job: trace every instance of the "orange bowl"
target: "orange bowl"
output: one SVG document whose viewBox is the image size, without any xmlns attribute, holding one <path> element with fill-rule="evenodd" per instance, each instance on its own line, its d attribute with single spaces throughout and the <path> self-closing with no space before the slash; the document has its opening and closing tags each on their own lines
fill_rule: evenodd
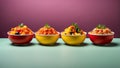
<svg viewBox="0 0 120 68">
<path fill-rule="evenodd" d="M 7 32 L 9 40 L 14 44 L 29 44 L 32 39 L 33 39 L 34 35 L 34 34 L 21 35 L 10 35 L 9 32 Z"/>
</svg>

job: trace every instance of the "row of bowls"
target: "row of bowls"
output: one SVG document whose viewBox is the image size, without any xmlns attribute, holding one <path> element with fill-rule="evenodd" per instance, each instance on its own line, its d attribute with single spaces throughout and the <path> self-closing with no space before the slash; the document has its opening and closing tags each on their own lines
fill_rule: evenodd
<svg viewBox="0 0 120 68">
<path fill-rule="evenodd" d="M 52 45 L 56 43 L 59 37 L 60 38 L 61 37 L 63 41 L 67 44 L 72 45 L 78 45 L 84 42 L 84 41 L 86 37 L 86 33 L 87 35 L 86 31 L 85 34 L 81 35 L 74 35 L 76 36 L 70 35 L 63 35 L 59 33 L 55 35 L 45 35 L 35 34 L 35 37 L 37 41 L 41 44 L 46 45 Z M 107 44 L 111 43 L 111 42 L 114 37 L 114 31 L 112 34 L 106 35 L 96 35 L 88 33 L 88 35 L 91 41 L 95 44 L 104 44 L 102 45 Z M 28 35 L 10 35 L 8 32 L 7 35 L 8 33 L 8 37 L 13 44 L 26 44 L 30 43 L 30 41 L 34 38 L 34 34 Z"/>
</svg>

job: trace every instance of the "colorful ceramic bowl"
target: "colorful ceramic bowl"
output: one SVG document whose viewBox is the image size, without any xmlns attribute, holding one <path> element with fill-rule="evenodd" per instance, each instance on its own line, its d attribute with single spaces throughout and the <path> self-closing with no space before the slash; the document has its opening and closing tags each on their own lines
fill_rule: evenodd
<svg viewBox="0 0 120 68">
<path fill-rule="evenodd" d="M 66 35 L 61 32 L 61 37 L 63 41 L 67 44 L 72 45 L 79 45 L 84 42 L 85 38 L 86 38 L 86 32 L 83 33 L 85 34 L 79 35 Z"/>
<path fill-rule="evenodd" d="M 57 41 L 59 37 L 59 32 L 58 34 L 52 35 L 48 35 L 36 34 L 35 35 L 36 40 L 41 44 L 46 45 L 54 45 Z"/>
<path fill-rule="evenodd" d="M 113 34 L 106 34 L 102 35 L 96 34 L 92 34 L 89 32 L 88 34 L 90 39 L 94 44 L 98 44 L 102 45 L 111 43 L 112 39 L 113 41 L 114 36 L 114 32 L 111 33 Z"/>
<path fill-rule="evenodd" d="M 25 35 L 10 35 L 8 31 L 7 35 L 8 33 L 8 37 L 10 41 L 14 44 L 29 44 L 32 39 L 33 39 L 34 35 L 35 34 Z"/>
</svg>

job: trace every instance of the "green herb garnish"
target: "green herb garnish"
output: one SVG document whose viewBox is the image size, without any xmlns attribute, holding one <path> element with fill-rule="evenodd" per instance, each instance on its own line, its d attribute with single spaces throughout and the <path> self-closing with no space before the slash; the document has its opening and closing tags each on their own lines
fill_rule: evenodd
<svg viewBox="0 0 120 68">
<path fill-rule="evenodd" d="M 104 25 L 99 24 L 96 28 L 101 29 L 105 29 L 107 27 Z"/>
<path fill-rule="evenodd" d="M 49 24 L 45 24 L 46 29 L 47 28 L 50 28 L 50 25 Z"/>
<path fill-rule="evenodd" d="M 79 28 L 77 23 L 72 23 L 73 26 L 75 26 L 76 32 L 79 33 L 80 33 L 81 29 Z"/>
<path fill-rule="evenodd" d="M 22 23 L 18 26 L 23 27 L 25 25 Z"/>
</svg>

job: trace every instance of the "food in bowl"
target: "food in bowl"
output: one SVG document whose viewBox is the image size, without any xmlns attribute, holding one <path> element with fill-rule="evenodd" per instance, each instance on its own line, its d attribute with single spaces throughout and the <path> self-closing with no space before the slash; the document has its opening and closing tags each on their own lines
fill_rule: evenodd
<svg viewBox="0 0 120 68">
<path fill-rule="evenodd" d="M 65 28 L 63 32 L 61 32 L 61 36 L 64 42 L 69 45 L 81 45 L 79 44 L 83 43 L 84 39 L 85 41 L 86 36 L 86 32 L 79 28 L 77 24 L 75 23 L 73 23 L 73 24 L 66 28 Z"/>
<path fill-rule="evenodd" d="M 8 37 L 13 44 L 29 44 L 32 39 L 34 36 L 34 32 L 32 30 L 22 23 L 22 24 L 19 25 L 13 28 L 11 28 L 11 30 L 7 32 L 8 36 Z"/>
<path fill-rule="evenodd" d="M 47 23 L 46 25 L 40 28 L 35 34 L 36 39 L 40 44 L 47 45 L 54 45 L 58 39 L 59 37 L 59 32 L 49 25 Z"/>
<path fill-rule="evenodd" d="M 89 32 L 88 33 L 89 36 L 91 41 L 95 44 L 102 44 L 102 45 L 111 43 L 112 39 L 113 41 L 114 36 L 114 32 L 109 28 L 104 25 L 99 24 L 98 26 L 91 31 Z"/>
</svg>

